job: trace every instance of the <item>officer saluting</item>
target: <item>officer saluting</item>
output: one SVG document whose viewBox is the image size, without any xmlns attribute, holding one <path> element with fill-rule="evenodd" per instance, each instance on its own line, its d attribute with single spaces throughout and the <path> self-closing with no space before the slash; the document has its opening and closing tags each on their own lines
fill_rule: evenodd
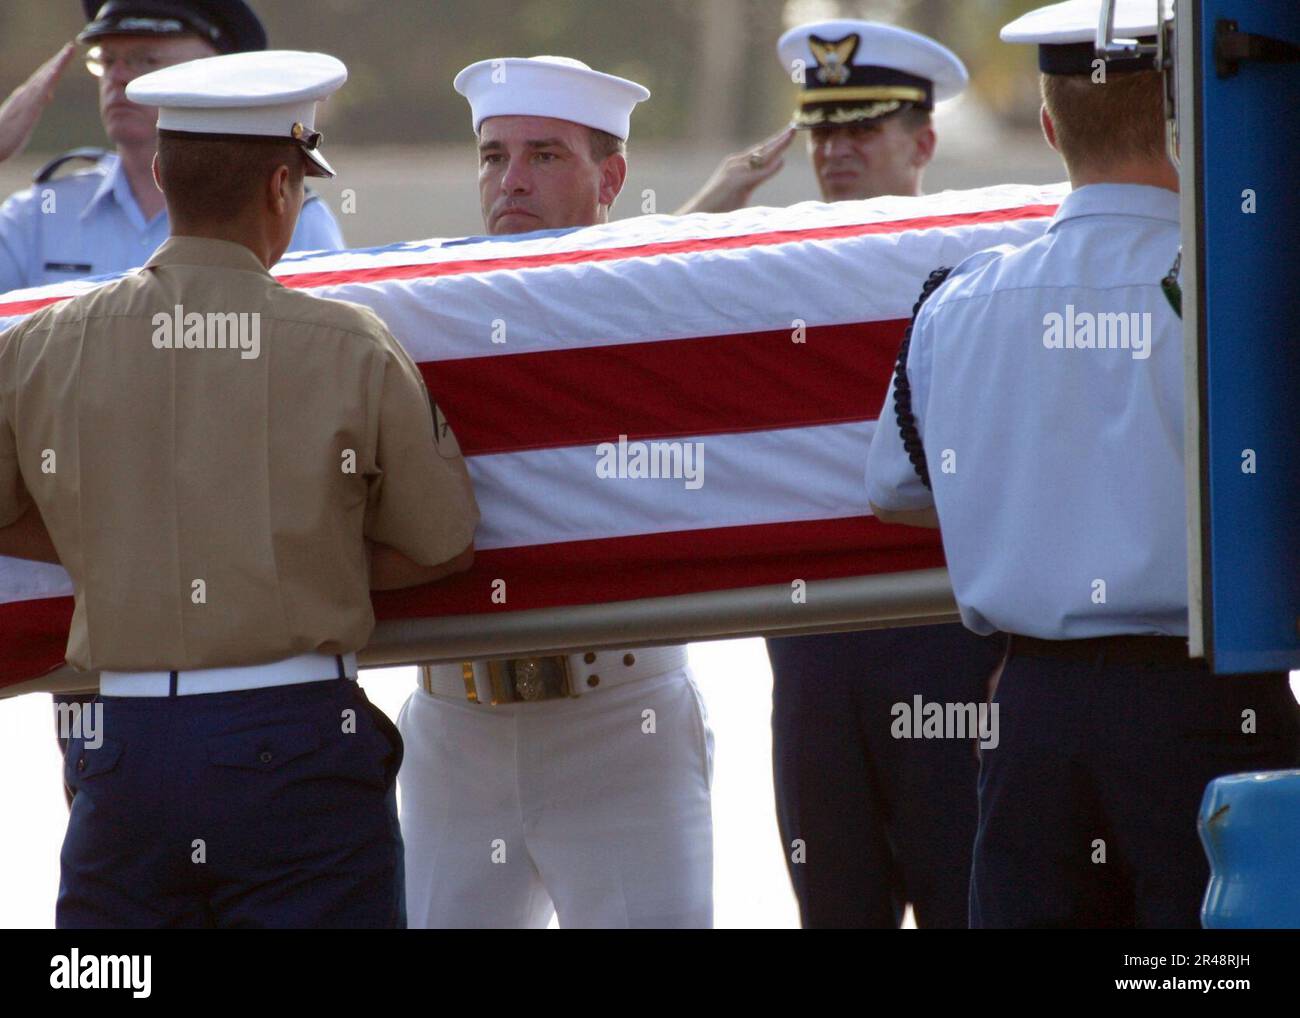
<svg viewBox="0 0 1300 1018">
<path fill-rule="evenodd" d="M 150 175 L 155 150 L 157 110 L 131 100 L 125 91 L 133 79 L 152 70 L 207 56 L 266 49 L 267 35 L 255 12 L 242 0 L 82 0 L 88 22 L 76 40 L 87 45 L 86 66 L 98 81 L 100 117 L 113 152 L 84 147 L 58 157 L 36 173 L 33 187 L 13 195 L 0 206 L 0 292 L 122 271 L 141 265 L 168 236 L 167 212 Z M 27 140 L 63 71 L 77 54 L 71 43 L 48 61 L 0 107 L 0 162 L 12 156 Z M 338 249 L 346 246 L 330 209 L 318 195 L 308 195 L 288 250 Z"/>
<path fill-rule="evenodd" d="M 66 658 L 79 669 L 101 669 L 102 746 L 71 740 L 64 775 L 77 792 L 61 856 L 59 926 L 404 926 L 401 846 L 394 796 L 401 737 L 355 685 L 355 654 L 374 628 L 369 589 L 415 585 L 468 566 L 477 511 L 460 455 L 437 447 L 429 398 L 414 364 L 370 310 L 286 289 L 267 273 L 287 246 L 304 199 L 303 175 L 331 175 L 314 128 L 315 110 L 347 77 L 342 63 L 323 54 L 268 52 L 213 57 L 155 72 L 131 83 L 132 100 L 160 107 L 156 178 L 167 200 L 173 233 L 142 269 L 76 299 L 45 308 L 0 338 L 0 552 L 39 555 L 44 530 L 74 583 L 75 605 Z"/>
<path fill-rule="evenodd" d="M 677 214 L 731 211 L 749 204 L 755 190 L 782 169 L 784 153 L 800 132 L 805 133 L 808 154 L 824 201 L 859 200 L 885 195 L 922 195 L 922 175 L 935 154 L 937 137 L 931 119 L 935 104 L 960 96 L 968 82 L 967 70 L 957 55 L 934 39 L 895 25 L 851 19 L 838 19 L 801 24 L 786 31 L 776 43 L 782 69 L 801 80 L 798 103 L 789 125 L 760 144 L 726 158 L 703 187 Z"/>
<path fill-rule="evenodd" d="M 976 828 L 976 758 L 970 740 L 900 740 L 894 736 L 894 706 L 920 695 L 930 702 L 973 705 L 985 700 L 988 681 L 1002 654 L 999 643 L 950 624 L 767 639 L 773 677 L 773 770 L 777 817 L 788 867 L 804 927 L 898 927 L 909 902 L 919 927 L 963 928 L 967 925 L 970 851 Z M 959 95 L 968 81 L 963 61 L 938 41 L 895 25 L 838 18 L 799 25 L 782 34 L 776 49 L 785 71 L 802 70 L 802 84 L 788 134 L 727 161 L 684 211 L 727 211 L 740 206 L 780 165 L 780 154 L 797 130 L 806 134 L 808 151 L 824 201 L 923 194 L 922 177 L 936 150 L 933 104 Z"/>
<path fill-rule="evenodd" d="M 1038 44 L 1046 139 L 1060 152 L 1074 185 L 1043 237 L 1027 245 L 978 253 L 957 266 L 919 311 L 888 408 L 900 410 L 901 426 L 876 430 L 866 470 L 869 501 L 900 521 L 925 524 L 937 510 L 956 599 L 969 629 L 1011 633 L 1008 657 L 996 692 L 1001 741 L 982 754 L 970 917 L 976 927 L 1108 926 L 1195 927 L 1208 875 L 1195 824 L 1205 784 L 1219 774 L 1294 766 L 1298 713 L 1283 673 L 1218 678 L 1187 654 L 1186 518 L 1184 502 L 1182 334 L 1159 286 L 1179 247 L 1178 176 L 1164 149 L 1161 75 L 1148 55 L 1094 67 L 1099 0 L 1078 0 L 1035 10 L 1002 29 L 1004 41 Z M 1114 25 L 1118 36 L 1154 41 L 1157 7 L 1148 0 L 1120 0 Z"/>
</svg>

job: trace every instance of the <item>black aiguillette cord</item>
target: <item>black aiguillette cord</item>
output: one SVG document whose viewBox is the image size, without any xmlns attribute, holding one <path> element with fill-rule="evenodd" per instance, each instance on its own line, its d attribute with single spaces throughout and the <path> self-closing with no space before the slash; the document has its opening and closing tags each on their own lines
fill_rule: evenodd
<svg viewBox="0 0 1300 1018">
<path fill-rule="evenodd" d="M 911 391 L 906 369 L 912 331 L 919 311 L 925 302 L 950 274 L 952 267 L 942 267 L 931 272 L 913 309 L 912 318 L 904 332 L 894 370 L 894 391 L 895 415 L 904 448 L 916 472 L 927 489 L 932 489 L 926 456 L 916 423 L 912 406 Z"/>
</svg>

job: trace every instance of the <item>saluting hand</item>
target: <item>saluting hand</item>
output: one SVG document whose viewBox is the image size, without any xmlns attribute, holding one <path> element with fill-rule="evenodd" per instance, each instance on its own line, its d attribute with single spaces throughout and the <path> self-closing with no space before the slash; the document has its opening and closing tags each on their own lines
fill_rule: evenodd
<svg viewBox="0 0 1300 1018">
<path fill-rule="evenodd" d="M 53 96 L 55 86 L 76 52 L 76 44 L 70 41 L 13 91 L 0 107 L 0 163 L 19 153 L 26 145 L 37 123 Z"/>
<path fill-rule="evenodd" d="M 780 171 L 784 164 L 782 156 L 793 140 L 796 132 L 794 127 L 788 126 L 759 145 L 726 157 L 698 194 L 679 210 L 678 214 L 697 212 L 726 212 L 747 206 L 756 187 Z"/>
</svg>

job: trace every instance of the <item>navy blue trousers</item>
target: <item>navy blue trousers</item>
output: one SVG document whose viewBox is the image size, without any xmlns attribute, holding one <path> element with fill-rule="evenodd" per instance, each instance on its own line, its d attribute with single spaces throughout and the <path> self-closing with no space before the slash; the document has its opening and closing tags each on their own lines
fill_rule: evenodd
<svg viewBox="0 0 1300 1018">
<path fill-rule="evenodd" d="M 971 897 L 971 925 L 985 928 L 1108 927 L 1195 928 L 1210 872 L 1197 832 L 1198 809 L 1207 783 L 1222 774 L 1293 767 L 1297 760 L 1297 707 L 1284 674 L 1217 677 L 1187 662 L 1168 666 L 1111 664 L 1103 659 L 1077 661 L 1011 655 L 994 696 L 999 706 L 1000 744 L 981 753 L 979 829 L 975 844 Z M 1253 711 L 1255 733 L 1243 732 L 1243 711 Z"/>
<path fill-rule="evenodd" d="M 80 704 L 83 711 L 89 709 L 90 705 L 94 703 L 95 697 L 90 694 L 56 694 L 52 694 L 52 700 L 56 725 L 56 740 L 58 744 L 60 756 L 65 758 L 69 737 L 61 728 L 59 707 L 63 705 Z M 70 810 L 74 791 L 65 782 L 64 787 L 65 800 Z M 70 717 L 65 711 L 63 717 Z"/>
<path fill-rule="evenodd" d="M 988 698 L 988 681 L 1003 655 L 1004 638 L 979 636 L 957 624 L 770 639 L 766 642 L 774 674 L 773 757 L 778 826 L 804 927 L 893 928 L 901 924 L 904 906 L 911 902 L 918 927 L 966 928 L 971 851 L 977 823 L 977 759 L 974 741 L 953 739 L 898 740 L 891 735 L 894 705 L 920 695 L 928 702 L 980 704 Z M 802 841 L 803 862 L 791 845 Z"/>
<path fill-rule="evenodd" d="M 91 749 L 82 738 L 71 738 L 65 758 L 65 781 L 76 791 L 63 847 L 56 924 L 59 928 L 405 928 L 403 849 L 396 810 L 395 781 L 403 750 L 398 730 L 353 681 L 335 680 L 264 689 L 167 698 L 103 697 L 102 745 Z"/>
</svg>

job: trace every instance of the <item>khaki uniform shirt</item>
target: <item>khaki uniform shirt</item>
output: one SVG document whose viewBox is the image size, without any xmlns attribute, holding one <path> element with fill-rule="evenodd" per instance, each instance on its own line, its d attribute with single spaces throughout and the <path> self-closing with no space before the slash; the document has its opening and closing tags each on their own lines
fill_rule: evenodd
<svg viewBox="0 0 1300 1018">
<path fill-rule="evenodd" d="M 358 305 L 311 296 L 279 285 L 247 247 L 219 240 L 174 236 L 138 272 L 40 312 L 0 336 L 0 527 L 16 521 L 34 500 L 75 586 L 75 607 L 67 650 L 68 663 L 83 669 L 175 670 L 269 662 L 304 652 L 346 653 L 363 647 L 373 628 L 365 538 L 391 546 L 421 565 L 444 563 L 468 547 L 478 520 L 477 506 L 453 435 L 437 439 L 429 397 L 417 367 L 374 313 Z"/>
</svg>

